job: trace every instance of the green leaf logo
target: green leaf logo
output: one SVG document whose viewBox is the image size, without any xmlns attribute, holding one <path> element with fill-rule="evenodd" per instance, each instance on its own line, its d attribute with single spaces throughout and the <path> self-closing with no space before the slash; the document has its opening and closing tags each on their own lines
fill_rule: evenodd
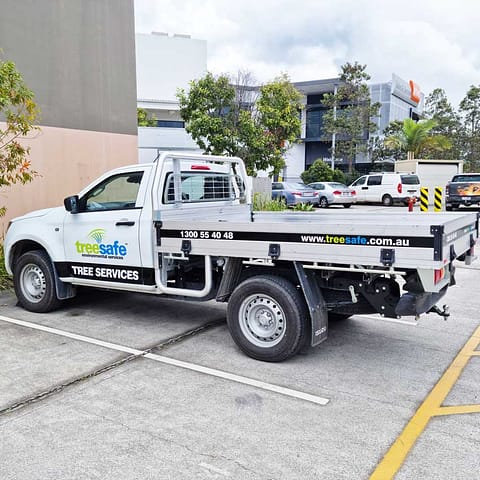
<svg viewBox="0 0 480 480">
<path fill-rule="evenodd" d="M 91 238 L 98 244 L 100 244 L 102 241 L 105 235 L 105 230 L 101 228 L 98 228 L 93 230 L 87 235 Z"/>
</svg>

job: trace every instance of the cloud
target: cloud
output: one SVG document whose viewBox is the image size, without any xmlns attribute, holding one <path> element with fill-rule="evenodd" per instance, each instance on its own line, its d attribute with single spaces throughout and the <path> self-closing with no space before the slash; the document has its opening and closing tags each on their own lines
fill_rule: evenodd
<svg viewBox="0 0 480 480">
<path fill-rule="evenodd" d="M 476 0 L 456 0 L 455 4 L 436 0 L 389 2 L 382 0 L 296 0 L 245 0 L 233 2 L 222 0 L 160 0 L 135 0 L 137 32 L 161 31 L 189 34 L 193 37 L 207 40 L 208 58 L 208 69 L 216 73 L 235 73 L 240 69 L 251 71 L 259 81 L 265 82 L 286 71 L 294 82 L 334 77 L 343 63 L 356 61 L 367 66 L 367 71 L 375 82 L 389 81 L 393 72 L 407 80 L 414 79 L 426 94 L 438 87 L 443 88 L 452 103 L 457 104 L 466 93 L 470 85 L 480 83 L 480 53 L 478 35 L 480 12 Z"/>
</svg>

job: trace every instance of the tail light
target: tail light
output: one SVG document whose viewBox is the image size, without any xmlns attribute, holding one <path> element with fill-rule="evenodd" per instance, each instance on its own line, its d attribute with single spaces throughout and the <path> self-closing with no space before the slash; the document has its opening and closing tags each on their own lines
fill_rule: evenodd
<svg viewBox="0 0 480 480">
<path fill-rule="evenodd" d="M 341 191 L 335 190 L 334 192 L 333 190 L 333 195 L 341 195 L 342 193 Z"/>
<path fill-rule="evenodd" d="M 402 185 L 400 182 L 397 186 L 397 190 L 400 195 L 402 192 Z"/>
<path fill-rule="evenodd" d="M 191 168 L 191 170 L 210 170 L 210 167 L 207 165 L 192 165 Z"/>
<path fill-rule="evenodd" d="M 290 192 L 295 196 L 302 196 L 302 193 L 300 192 Z"/>
<path fill-rule="evenodd" d="M 313 194 L 313 196 L 318 196 L 319 192 L 318 191 L 314 191 Z"/>
<path fill-rule="evenodd" d="M 434 284 L 436 284 L 442 280 L 444 278 L 445 274 L 445 269 L 443 268 L 439 269 L 435 269 L 434 272 Z"/>
<path fill-rule="evenodd" d="M 351 195 L 356 196 L 356 192 L 357 191 L 353 190 L 351 191 Z"/>
</svg>

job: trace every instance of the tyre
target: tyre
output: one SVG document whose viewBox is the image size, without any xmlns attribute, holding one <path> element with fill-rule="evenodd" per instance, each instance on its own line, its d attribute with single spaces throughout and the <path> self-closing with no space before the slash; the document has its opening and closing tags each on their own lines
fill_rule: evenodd
<svg viewBox="0 0 480 480">
<path fill-rule="evenodd" d="M 243 352 L 254 359 L 271 362 L 279 362 L 287 359 L 298 353 L 306 343 L 308 332 L 307 308 L 302 293 L 289 281 L 281 277 L 270 275 L 260 275 L 246 279 L 235 289 L 228 303 L 227 316 L 227 321 L 230 332 L 235 342 Z"/>
<path fill-rule="evenodd" d="M 326 197 L 321 197 L 319 200 L 319 204 L 318 204 L 320 208 L 327 208 L 329 204 L 328 205 L 328 201 Z"/>
<path fill-rule="evenodd" d="M 391 196 L 387 194 L 385 194 L 382 198 L 382 204 L 385 206 L 392 206 L 393 204 L 393 200 Z"/>
<path fill-rule="evenodd" d="M 57 297 L 56 292 L 54 270 L 49 257 L 44 251 L 38 250 L 34 250 L 21 255 L 14 266 L 14 287 L 16 295 L 21 305 L 27 310 L 34 312 L 47 312 L 58 308 L 61 302 Z"/>
<path fill-rule="evenodd" d="M 351 204 L 343 204 L 343 207 L 345 208 L 349 208 L 353 205 Z"/>
</svg>

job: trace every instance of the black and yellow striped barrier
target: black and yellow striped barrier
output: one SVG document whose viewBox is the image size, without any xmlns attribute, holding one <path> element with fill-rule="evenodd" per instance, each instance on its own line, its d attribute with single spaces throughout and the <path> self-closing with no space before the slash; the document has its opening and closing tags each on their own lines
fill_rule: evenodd
<svg viewBox="0 0 480 480">
<path fill-rule="evenodd" d="M 434 199 L 433 206 L 434 212 L 441 212 L 443 209 L 443 188 L 438 186 L 434 188 Z M 428 212 L 429 208 L 429 187 L 420 187 L 420 211 L 424 212 Z"/>
<path fill-rule="evenodd" d="M 428 212 L 429 198 L 429 189 L 426 187 L 421 187 L 420 190 L 420 211 L 424 212 Z"/>
<path fill-rule="evenodd" d="M 442 188 L 437 186 L 434 191 L 434 212 L 438 212 L 442 211 L 442 193 L 443 189 Z"/>
</svg>

